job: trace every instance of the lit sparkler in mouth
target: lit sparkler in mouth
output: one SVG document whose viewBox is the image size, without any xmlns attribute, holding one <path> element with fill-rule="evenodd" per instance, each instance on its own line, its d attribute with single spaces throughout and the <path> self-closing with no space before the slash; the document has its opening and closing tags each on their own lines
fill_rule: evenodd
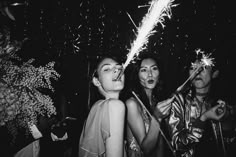
<svg viewBox="0 0 236 157">
<path fill-rule="evenodd" d="M 200 57 L 199 62 L 192 63 L 192 69 L 196 69 L 193 72 L 183 84 L 177 88 L 176 92 L 180 92 L 183 91 L 183 90 L 185 86 L 188 82 L 193 80 L 199 73 L 207 67 L 211 66 L 212 68 L 214 65 L 214 58 L 211 58 L 211 54 L 206 55 L 205 52 L 200 49 L 196 49 L 195 51 L 197 56 L 201 56 L 201 59 Z"/>
<path fill-rule="evenodd" d="M 123 65 L 123 69 L 119 75 L 118 75 L 117 79 L 120 79 L 121 75 L 123 75 L 124 72 L 126 68 L 129 64 L 135 57 L 139 55 L 139 51 L 140 52 L 145 49 L 148 42 L 148 38 L 156 32 L 156 31 L 153 30 L 158 23 L 160 23 L 163 28 L 164 26 L 164 17 L 168 16 L 166 17 L 170 18 L 171 16 L 171 7 L 175 5 L 172 4 L 174 0 L 152 0 L 150 3 L 150 8 L 149 6 L 148 12 L 145 16 L 140 24 L 140 27 L 137 28 L 137 34 L 136 38 L 131 45 L 132 45 L 130 51 L 127 56 L 128 56 L 127 59 Z"/>
</svg>

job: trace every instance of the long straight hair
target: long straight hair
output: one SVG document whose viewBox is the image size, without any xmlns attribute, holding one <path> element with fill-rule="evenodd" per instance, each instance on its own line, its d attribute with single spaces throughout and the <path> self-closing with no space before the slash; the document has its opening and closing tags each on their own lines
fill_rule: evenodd
<svg viewBox="0 0 236 157">
<path fill-rule="evenodd" d="M 139 57 L 136 63 L 134 64 L 133 65 L 132 69 L 129 69 L 129 76 L 126 76 L 130 78 L 128 79 L 126 79 L 127 84 L 125 86 L 126 94 L 126 98 L 124 99 L 127 99 L 132 96 L 131 95 L 130 92 L 134 91 L 143 103 L 150 113 L 153 113 L 153 109 L 151 108 L 151 104 L 150 104 L 146 93 L 143 86 L 140 83 L 139 76 L 139 72 L 141 65 L 142 61 L 145 59 L 153 59 L 156 63 L 161 75 L 162 67 L 162 66 L 159 59 L 156 54 L 150 53 L 146 53 L 144 54 L 139 56 Z M 154 88 L 152 93 L 154 98 L 155 103 L 157 103 L 157 102 L 161 96 L 162 84 L 161 76 L 160 78 L 159 76 L 159 80 Z M 127 94 L 128 93 L 130 94 Z"/>
</svg>

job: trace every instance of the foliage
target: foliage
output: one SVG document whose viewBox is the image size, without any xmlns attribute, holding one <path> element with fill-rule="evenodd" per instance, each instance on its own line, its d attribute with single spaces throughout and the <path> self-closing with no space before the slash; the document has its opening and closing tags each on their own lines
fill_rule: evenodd
<svg viewBox="0 0 236 157">
<path fill-rule="evenodd" d="M 49 117 L 56 114 L 56 110 L 53 104 L 51 97 L 42 92 L 45 89 L 49 89 L 52 93 L 54 90 L 51 84 L 51 79 L 57 80 L 60 76 L 54 69 L 54 62 L 49 62 L 46 66 L 35 67 L 33 64 L 34 59 L 31 59 L 26 62 L 22 63 L 21 58 L 17 56 L 17 52 L 21 47 L 23 42 L 10 41 L 10 34 L 7 33 L 3 34 L 4 41 L 0 48 L 0 126 L 7 126 L 12 134 L 17 134 L 17 127 L 23 127 L 28 130 L 29 126 L 37 123 L 37 119 L 39 115 L 41 115 Z"/>
</svg>

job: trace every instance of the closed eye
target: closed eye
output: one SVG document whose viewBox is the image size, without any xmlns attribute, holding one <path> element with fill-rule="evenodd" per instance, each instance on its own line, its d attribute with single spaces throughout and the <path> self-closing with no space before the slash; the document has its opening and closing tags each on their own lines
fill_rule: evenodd
<svg viewBox="0 0 236 157">
<path fill-rule="evenodd" d="M 106 72 L 111 71 L 113 69 L 108 67 L 106 68 L 104 68 L 103 71 Z"/>
<path fill-rule="evenodd" d="M 139 72 L 146 72 L 148 70 L 144 68 L 143 68 L 139 70 L 141 71 Z"/>
</svg>

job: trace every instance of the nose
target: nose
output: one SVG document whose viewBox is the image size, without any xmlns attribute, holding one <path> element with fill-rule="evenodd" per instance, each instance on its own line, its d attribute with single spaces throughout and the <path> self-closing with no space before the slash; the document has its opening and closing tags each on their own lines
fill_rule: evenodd
<svg viewBox="0 0 236 157">
<path fill-rule="evenodd" d="M 149 70 L 148 72 L 148 76 L 152 76 L 152 70 Z"/>
</svg>

